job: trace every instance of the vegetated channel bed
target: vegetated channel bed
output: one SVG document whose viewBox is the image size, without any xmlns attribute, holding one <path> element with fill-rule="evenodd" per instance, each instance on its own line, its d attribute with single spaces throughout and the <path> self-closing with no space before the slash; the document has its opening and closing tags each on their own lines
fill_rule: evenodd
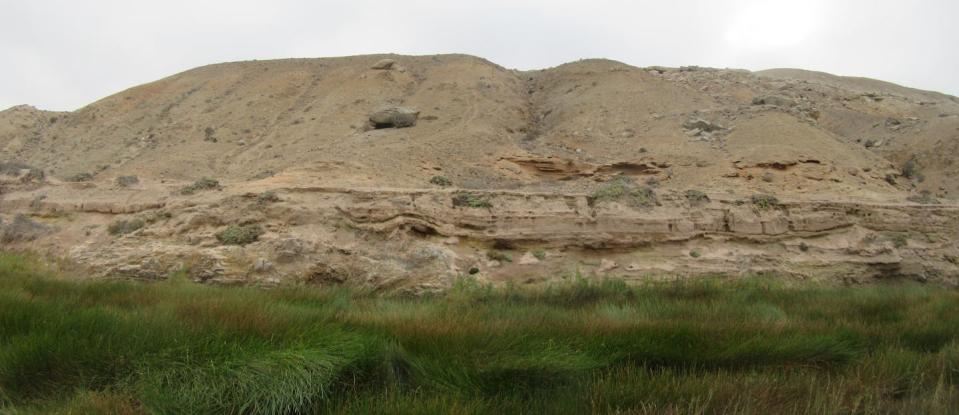
<svg viewBox="0 0 959 415">
<path fill-rule="evenodd" d="M 850 287 L 784 284 L 781 280 L 760 277 L 734 281 L 702 280 L 629 287 L 620 282 L 576 279 L 544 289 L 488 288 L 464 279 L 447 295 L 425 298 L 384 297 L 345 289 L 294 287 L 268 289 L 212 287 L 191 283 L 178 276 L 154 284 L 64 279 L 30 256 L 0 253 L 0 413 L 174 413 L 178 414 L 447 413 L 863 413 L 956 413 L 959 401 L 959 291 L 908 284 Z"/>
</svg>

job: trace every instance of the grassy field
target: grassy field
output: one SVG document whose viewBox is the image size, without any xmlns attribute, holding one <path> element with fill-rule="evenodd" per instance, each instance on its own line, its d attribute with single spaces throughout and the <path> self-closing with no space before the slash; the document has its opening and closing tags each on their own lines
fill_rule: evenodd
<svg viewBox="0 0 959 415">
<path fill-rule="evenodd" d="M 949 414 L 959 410 L 959 291 L 916 285 L 849 287 L 787 286 L 773 279 L 652 284 L 633 288 L 616 281 L 594 282 L 576 279 L 544 289 L 489 289 L 464 280 L 448 295 L 429 298 L 386 298 L 345 290 L 296 287 L 271 289 L 209 287 L 175 278 L 156 284 L 59 279 L 29 257 L 0 253 L 0 413 L 123 414 L 150 413 L 192 414 L 409 413 L 668 413 L 849 414 L 916 413 Z"/>
</svg>

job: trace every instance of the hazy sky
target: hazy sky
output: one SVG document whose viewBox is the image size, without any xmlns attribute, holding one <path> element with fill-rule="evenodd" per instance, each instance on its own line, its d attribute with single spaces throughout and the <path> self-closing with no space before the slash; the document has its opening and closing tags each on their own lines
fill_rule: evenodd
<svg viewBox="0 0 959 415">
<path fill-rule="evenodd" d="M 0 0 L 0 109 L 22 103 L 53 110 L 74 110 L 105 96 L 197 66 L 224 61 L 296 57 L 322 57 L 387 52 L 407 54 L 464 53 L 481 56 L 509 68 L 527 69 L 548 67 L 581 58 L 604 57 L 639 66 L 658 65 L 670 66 L 691 65 L 761 69 L 776 67 L 794 67 L 882 79 L 909 86 L 959 95 L 959 0 L 740 0 L 574 1 L 552 0 L 496 0 L 474 1 L 435 0 L 371 1 L 230 0 L 226 1 L 180 0 L 150 1 L 121 0 Z"/>
</svg>

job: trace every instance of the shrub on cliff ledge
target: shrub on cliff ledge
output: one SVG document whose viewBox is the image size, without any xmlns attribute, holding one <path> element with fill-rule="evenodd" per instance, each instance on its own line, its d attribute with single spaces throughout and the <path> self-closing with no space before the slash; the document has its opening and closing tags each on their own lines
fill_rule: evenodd
<svg viewBox="0 0 959 415">
<path fill-rule="evenodd" d="M 486 208 L 491 208 L 492 204 L 484 197 L 479 195 L 468 193 L 459 193 L 452 198 L 452 203 L 454 207 Z"/>
<path fill-rule="evenodd" d="M 754 195 L 750 198 L 753 205 L 762 210 L 765 210 L 777 207 L 781 204 L 778 198 L 772 195 L 764 194 Z"/>
<path fill-rule="evenodd" d="M 608 182 L 594 191 L 591 197 L 597 202 L 616 201 L 620 201 L 633 206 L 651 207 L 657 204 L 657 198 L 652 188 L 648 186 L 639 187 L 629 178 L 624 176 L 620 176 Z"/>
</svg>

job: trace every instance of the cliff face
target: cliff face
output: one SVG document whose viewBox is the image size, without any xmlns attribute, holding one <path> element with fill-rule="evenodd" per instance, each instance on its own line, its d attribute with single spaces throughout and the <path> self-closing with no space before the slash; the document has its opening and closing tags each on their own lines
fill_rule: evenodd
<svg viewBox="0 0 959 415">
<path fill-rule="evenodd" d="M 24 106 L 0 112 L 0 225 L 7 247 L 36 249 L 67 256 L 102 273 L 155 279 L 185 265 L 197 279 L 350 282 L 395 289 L 442 289 L 461 277 L 534 282 L 576 273 L 641 278 L 767 272 L 806 278 L 866 280 L 899 276 L 954 284 L 957 280 L 957 208 L 951 197 L 959 190 L 954 156 L 959 153 L 959 102 L 953 97 L 875 81 L 794 70 L 751 72 L 702 68 L 637 68 L 607 60 L 581 61 L 542 71 L 515 72 L 475 57 L 456 55 L 414 57 L 380 56 L 231 63 L 199 68 L 111 96 L 72 113 L 51 113 Z M 231 226 L 257 226 L 263 233 L 250 245 L 225 245 L 215 236 Z M 400 108 L 416 122 L 406 128 L 383 128 L 369 116 L 382 108 Z M 180 191 L 201 176 L 219 180 L 219 187 Z M 15 237 L 27 218 L 39 227 L 24 237 Z M 119 221 L 138 222 L 134 231 L 115 232 Z M 137 175 L 137 183 L 118 185 L 117 177 Z"/>
</svg>

